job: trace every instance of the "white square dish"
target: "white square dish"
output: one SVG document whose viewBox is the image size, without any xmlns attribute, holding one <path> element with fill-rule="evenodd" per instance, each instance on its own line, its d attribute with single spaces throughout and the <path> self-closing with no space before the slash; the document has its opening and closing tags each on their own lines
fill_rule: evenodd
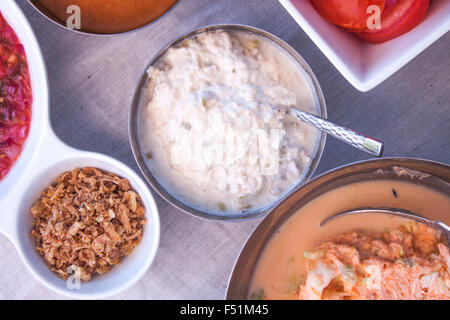
<svg viewBox="0 0 450 320">
<path fill-rule="evenodd" d="M 411 31 L 399 37 L 381 44 L 372 44 L 364 42 L 352 34 L 338 27 L 324 19 L 314 8 L 308 0 L 280 0 L 280 2 L 311 39 L 343 76 L 357 89 L 364 92 L 372 89 L 385 80 L 405 65 L 430 45 L 450 30 L 450 0 L 433 0 L 428 10 L 425 20 Z"/>
</svg>

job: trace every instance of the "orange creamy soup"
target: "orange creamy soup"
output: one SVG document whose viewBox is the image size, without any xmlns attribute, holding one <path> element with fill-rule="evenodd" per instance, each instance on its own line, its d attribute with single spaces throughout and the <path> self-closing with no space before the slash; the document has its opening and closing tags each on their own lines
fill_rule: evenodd
<svg viewBox="0 0 450 320">
<path fill-rule="evenodd" d="M 114 33 L 132 30 L 147 24 L 161 16 L 171 8 L 178 0 L 34 0 L 35 3 L 43 5 L 44 7 L 64 23 L 70 15 L 66 12 L 69 5 L 76 5 L 80 7 L 81 15 L 81 26 L 82 30 L 99 33 Z"/>
<path fill-rule="evenodd" d="M 352 208 L 381 206 L 405 208 L 418 214 L 450 224 L 450 198 L 444 194 L 416 185 L 404 182 L 388 181 L 374 181 L 348 185 L 329 192 L 310 202 L 287 220 L 269 242 L 256 266 L 248 295 L 252 299 L 450 299 L 450 260 L 448 244 L 439 232 L 416 222 L 380 213 L 360 214 L 342 217 L 320 227 L 320 222 L 325 218 L 335 213 Z"/>
</svg>

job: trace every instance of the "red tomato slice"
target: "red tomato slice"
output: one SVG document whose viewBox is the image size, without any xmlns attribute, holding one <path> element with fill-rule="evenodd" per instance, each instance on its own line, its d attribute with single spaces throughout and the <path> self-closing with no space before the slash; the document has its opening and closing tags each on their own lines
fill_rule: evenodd
<svg viewBox="0 0 450 320">
<path fill-rule="evenodd" d="M 397 0 L 391 5 L 387 6 L 381 15 L 381 29 L 368 30 L 363 32 L 357 33 L 358 36 L 366 41 L 373 43 L 381 43 L 390 40 L 406 33 L 422 22 L 425 17 L 430 1 L 431 0 Z"/>
<path fill-rule="evenodd" d="M 333 23 L 344 28 L 356 31 L 367 29 L 367 20 L 371 14 L 367 12 L 367 8 L 371 5 L 376 5 L 380 7 L 381 12 L 383 11 L 386 0 L 310 0 L 310 1 L 314 7 L 324 18 Z"/>
</svg>

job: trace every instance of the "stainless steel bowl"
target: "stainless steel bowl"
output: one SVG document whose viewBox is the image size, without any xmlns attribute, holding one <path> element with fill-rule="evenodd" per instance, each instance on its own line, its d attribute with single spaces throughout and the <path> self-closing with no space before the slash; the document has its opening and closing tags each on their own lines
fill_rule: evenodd
<svg viewBox="0 0 450 320">
<path fill-rule="evenodd" d="M 57 25 L 73 32 L 83 34 L 101 36 L 112 36 L 121 34 L 125 34 L 132 33 L 139 30 L 144 29 L 150 26 L 161 19 L 172 11 L 182 0 L 178 0 L 172 7 L 160 16 L 154 20 L 140 27 L 130 30 L 121 32 L 113 33 L 105 33 L 93 32 L 81 29 L 82 30 L 67 28 L 65 21 L 63 21 L 50 12 L 47 8 L 40 3 L 39 0 L 28 0 L 29 4 L 41 14 L 45 18 Z"/>
<path fill-rule="evenodd" d="M 388 180 L 404 181 L 409 182 L 439 191 L 450 196 L 450 166 L 440 163 L 417 159 L 395 158 L 385 158 L 360 162 L 344 166 L 325 173 L 313 179 L 279 204 L 255 229 L 244 245 L 236 262 L 228 284 L 226 298 L 231 300 L 240 299 L 247 299 L 254 271 L 266 245 L 275 233 L 283 224 L 287 220 L 301 208 L 314 199 L 327 192 L 342 186 L 363 181 Z"/>
<path fill-rule="evenodd" d="M 143 87 L 147 80 L 147 69 L 154 64 L 166 53 L 168 49 L 177 45 L 186 39 L 205 32 L 220 30 L 230 31 L 243 31 L 260 36 L 273 43 L 295 60 L 308 79 L 315 97 L 316 113 L 325 119 L 327 115 L 324 97 L 318 81 L 309 66 L 297 52 L 289 45 L 277 37 L 265 31 L 253 27 L 242 25 L 214 25 L 201 28 L 185 34 L 172 41 L 160 50 L 150 61 L 145 68 L 136 87 L 131 103 L 129 114 L 129 136 L 134 156 L 142 173 L 153 188 L 159 195 L 180 210 L 187 213 L 200 218 L 222 221 L 239 221 L 259 217 L 268 213 L 276 204 L 276 203 L 269 207 L 230 216 L 224 216 L 197 209 L 181 201 L 175 197 L 159 183 L 145 163 L 145 156 L 142 150 L 139 142 L 138 127 L 138 115 L 143 103 Z M 326 134 L 322 133 L 316 146 L 310 166 L 304 174 L 302 180 L 295 187 L 291 193 L 312 176 L 320 160 L 324 147 L 326 138 Z M 280 201 L 289 195 L 287 194 L 278 201 Z"/>
</svg>

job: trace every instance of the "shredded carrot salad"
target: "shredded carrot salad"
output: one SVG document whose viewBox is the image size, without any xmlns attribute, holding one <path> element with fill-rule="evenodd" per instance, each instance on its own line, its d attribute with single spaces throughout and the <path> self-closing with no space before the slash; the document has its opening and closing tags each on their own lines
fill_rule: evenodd
<svg viewBox="0 0 450 320">
<path fill-rule="evenodd" d="M 407 224 L 388 232 L 372 234 L 355 231 L 339 235 L 332 241 L 321 244 L 315 251 L 304 251 L 304 257 L 308 262 L 308 270 L 304 284 L 299 287 L 298 299 L 316 299 L 329 300 L 344 299 L 409 300 L 422 299 L 429 300 L 433 299 L 450 300 L 450 257 L 448 244 L 438 231 L 419 223 L 409 221 Z"/>
</svg>

